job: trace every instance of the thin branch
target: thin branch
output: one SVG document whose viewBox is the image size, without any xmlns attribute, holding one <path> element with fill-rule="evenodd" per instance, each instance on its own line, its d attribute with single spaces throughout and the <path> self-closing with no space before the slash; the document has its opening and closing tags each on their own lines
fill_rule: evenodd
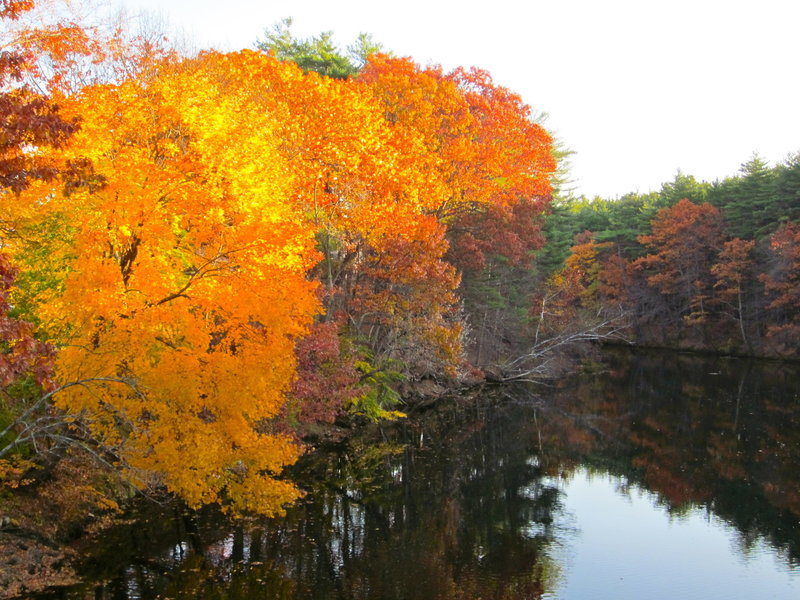
<svg viewBox="0 0 800 600">
<path fill-rule="evenodd" d="M 79 386 L 84 388 L 91 393 L 95 393 L 88 384 L 100 382 L 111 383 L 120 383 L 126 385 L 140 395 L 140 392 L 132 381 L 118 378 L 104 377 L 99 377 L 95 378 L 89 378 L 65 384 L 43 395 L 18 417 L 11 422 L 0 434 L 0 440 L 7 434 L 21 425 L 25 427 L 24 431 L 30 427 L 29 418 L 38 410 L 50 401 L 55 395 L 73 387 Z M 0 449 L 0 458 L 20 443 L 18 436 L 14 441 Z M 35 444 L 35 435 L 28 439 Z"/>
<path fill-rule="evenodd" d="M 546 338 L 540 341 L 538 328 L 533 346 L 527 351 L 502 365 L 498 365 L 502 373 L 499 379 L 504 382 L 517 381 L 526 381 L 531 382 L 546 375 L 552 362 L 559 356 L 559 351 L 564 351 L 579 344 L 607 340 L 627 341 L 625 334 L 628 326 L 627 313 L 621 312 L 619 314 L 603 319 L 601 314 L 595 315 L 602 320 L 593 323 L 582 329 L 563 331 L 552 337 Z"/>
</svg>

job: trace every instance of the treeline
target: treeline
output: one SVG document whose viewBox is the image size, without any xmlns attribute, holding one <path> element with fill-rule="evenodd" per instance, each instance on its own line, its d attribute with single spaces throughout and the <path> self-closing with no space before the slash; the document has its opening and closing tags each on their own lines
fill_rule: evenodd
<svg viewBox="0 0 800 600">
<path fill-rule="evenodd" d="M 522 265 L 542 240 L 538 233 L 555 167 L 551 139 L 519 96 L 493 83 L 488 73 L 477 69 L 444 70 L 383 54 L 364 36 L 347 56 L 333 48 L 328 35 L 298 41 L 279 26 L 257 51 L 184 55 L 163 43 L 163 35 L 130 35 L 123 26 L 102 30 L 65 17 L 69 5 L 49 13 L 32 2 L 1 0 L 5 36 L 0 71 L 0 203 L 0 481 L 14 488 L 62 474 L 60 495 L 86 513 L 123 491 L 174 492 L 193 506 L 217 501 L 233 512 L 276 513 L 300 492 L 279 474 L 302 450 L 296 438 L 310 427 L 349 412 L 376 418 L 395 416 L 399 380 L 458 378 L 471 370 L 463 358 L 470 339 L 460 286 L 465 268 L 483 274 L 497 262 Z M 87 481 L 74 473 L 92 473 L 99 466 L 116 476 Z"/>
<path fill-rule="evenodd" d="M 600 315 L 613 316 L 617 325 L 624 324 L 626 338 L 633 343 L 777 357 L 798 357 L 800 333 L 800 156 L 794 156 L 771 168 L 756 155 L 742 166 L 739 174 L 710 184 L 679 173 L 673 182 L 665 183 L 659 192 L 626 195 L 614 200 L 584 198 L 556 203 L 545 227 L 548 243 L 540 255 L 542 268 L 553 273 L 541 302 L 545 307 L 542 319 L 570 318 L 591 321 Z"/>
</svg>

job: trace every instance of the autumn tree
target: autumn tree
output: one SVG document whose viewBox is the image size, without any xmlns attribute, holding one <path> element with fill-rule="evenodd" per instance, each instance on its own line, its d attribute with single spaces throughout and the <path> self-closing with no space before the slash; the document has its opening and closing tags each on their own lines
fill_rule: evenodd
<svg viewBox="0 0 800 600">
<path fill-rule="evenodd" d="M 387 360 L 402 360 L 411 372 L 424 362 L 411 360 L 410 348 L 419 345 L 415 355 L 421 358 L 431 346 L 425 343 L 425 335 L 415 336 L 410 323 L 432 328 L 439 317 L 435 308 L 452 301 L 453 276 L 441 272 L 445 281 L 450 277 L 449 290 L 429 278 L 437 277 L 443 265 L 438 265 L 445 248 L 435 221 L 421 212 L 415 201 L 417 180 L 397 168 L 399 152 L 390 145 L 389 131 L 380 106 L 367 86 L 303 72 L 294 65 L 264 56 L 253 59 L 262 63 L 263 84 L 282 100 L 289 117 L 278 133 L 283 142 L 280 149 L 293 173 L 292 196 L 299 211 L 308 216 L 323 257 L 311 272 L 324 286 L 325 319 L 341 322 L 355 342 L 363 347 L 378 368 Z M 416 282 L 409 280 L 412 273 L 416 273 Z"/>
<path fill-rule="evenodd" d="M 36 338 L 33 324 L 17 315 L 10 297 L 20 270 L 7 253 L 5 239 L 14 226 L 11 216 L 5 208 L 13 197 L 38 181 L 53 181 L 59 174 L 61 161 L 42 157 L 38 150 L 61 148 L 77 129 L 77 119 L 65 118 L 51 98 L 35 91 L 26 83 L 25 74 L 33 57 L 15 43 L 13 36 L 4 36 L 0 54 L 0 182 L 0 201 L 5 206 L 0 221 L 0 483 L 25 472 L 24 464 L 17 460 L 26 453 L 24 446 L 37 438 L 46 407 L 38 402 L 39 397 L 54 388 L 53 371 L 54 346 Z M 16 21 L 35 5 L 32 1 L 4 0 L 0 5 L 0 19 L 7 23 Z"/>
<path fill-rule="evenodd" d="M 648 254 L 635 262 L 635 267 L 644 273 L 648 285 L 660 294 L 664 301 L 664 306 L 673 319 L 680 318 L 688 322 L 702 322 L 708 311 L 708 301 L 713 293 L 713 282 L 709 271 L 722 242 L 721 218 L 718 210 L 707 203 L 698 206 L 685 198 L 672 207 L 660 210 L 652 223 L 652 234 L 640 236 L 639 241 L 649 250 Z"/>
<path fill-rule="evenodd" d="M 531 313 L 536 323 L 534 338 L 534 346 L 538 343 L 540 338 L 550 338 L 578 325 L 579 313 L 587 309 L 593 312 L 597 307 L 597 293 L 600 265 L 598 258 L 599 249 L 590 232 L 586 231 L 578 235 L 563 268 L 549 279 L 546 286 L 533 298 Z"/>
<path fill-rule="evenodd" d="M 169 67 L 146 79 L 86 88 L 62 107 L 66 114 L 82 116 L 82 126 L 63 155 L 91 162 L 94 175 L 63 191 L 46 182 L 30 186 L 11 203 L 20 236 L 12 241 L 14 253 L 30 272 L 49 269 L 50 287 L 28 301 L 41 325 L 60 346 L 56 370 L 59 381 L 87 381 L 55 396 L 56 405 L 83 419 L 102 448 L 122 460 L 127 476 L 141 486 L 162 485 L 186 499 L 190 505 L 218 501 L 229 502 L 232 509 L 274 513 L 298 494 L 291 485 L 274 478 L 299 452 L 286 436 L 267 433 L 263 423 L 279 413 L 295 372 L 294 340 L 304 335 L 317 307 L 313 285 L 304 275 L 315 259 L 310 229 L 295 217 L 273 115 L 246 101 L 220 82 L 214 69 L 222 63 L 235 77 L 248 78 L 247 55 L 206 55 L 188 64 Z M 30 262 L 36 249 L 25 242 L 51 222 L 61 222 L 62 243 L 46 263 Z"/>
<path fill-rule="evenodd" d="M 426 180 L 425 193 L 417 201 L 423 209 L 446 221 L 467 210 L 484 205 L 511 206 L 521 198 L 547 196 L 550 190 L 549 178 L 555 167 L 551 149 L 552 140 L 545 130 L 531 118 L 531 109 L 515 94 L 494 84 L 486 71 L 458 69 L 446 74 L 438 67 L 421 68 L 407 59 L 396 59 L 383 55 L 373 55 L 358 79 L 369 85 L 377 99 L 383 104 L 395 147 L 402 151 L 406 169 L 411 169 Z"/>
<path fill-rule="evenodd" d="M 787 328 L 787 305 L 771 305 L 793 288 L 787 281 L 789 260 L 783 251 L 786 233 L 797 219 L 797 200 L 800 188 L 795 155 L 773 168 L 756 155 L 743 165 L 739 175 L 709 184 L 679 172 L 673 181 L 663 184 L 660 191 L 646 194 L 627 194 L 617 199 L 575 198 L 558 201 L 545 221 L 546 246 L 537 255 L 538 264 L 549 274 L 560 271 L 569 255 L 570 241 L 578 231 L 591 230 L 597 243 L 614 242 L 617 256 L 608 255 L 604 270 L 616 263 L 616 295 L 635 310 L 637 338 L 644 343 L 683 344 L 719 350 L 771 355 L 786 352 L 789 344 L 782 340 L 781 330 L 791 337 L 791 327 Z M 676 213 L 702 212 L 698 207 L 689 211 L 683 196 L 696 206 L 705 200 L 720 214 L 700 219 L 693 226 L 681 225 Z M 711 223 L 711 227 L 694 228 L 703 222 Z M 630 271 L 625 266 L 626 261 L 633 261 Z M 769 288 L 765 297 L 763 285 Z"/>
<path fill-rule="evenodd" d="M 529 331 L 526 327 L 530 298 L 542 278 L 534 253 L 545 243 L 541 228 L 543 220 L 543 198 L 522 199 L 511 207 L 488 206 L 481 212 L 476 211 L 462 216 L 448 228 L 448 235 L 451 243 L 446 258 L 463 274 L 459 294 L 462 299 L 469 330 L 468 358 L 476 365 L 485 365 L 512 354 L 528 342 Z"/>
<path fill-rule="evenodd" d="M 58 118 L 81 127 L 52 137 L 16 142 L 44 165 L 57 165 L 61 175 L 33 173 L 3 197 L 7 223 L 3 245 L 21 272 L 10 303 L 58 350 L 53 404 L 100 459 L 115 463 L 137 487 L 164 487 L 193 505 L 220 501 L 233 511 L 278 512 L 298 491 L 277 476 L 300 452 L 285 430 L 286 420 L 332 419 L 342 407 L 376 397 L 394 363 L 418 375 L 453 374 L 462 357 L 462 322 L 457 291 L 461 275 L 446 255 L 460 223 L 478 231 L 483 214 L 497 221 L 502 239 L 519 241 L 519 261 L 538 237 L 534 216 L 546 206 L 553 161 L 550 138 L 518 96 L 492 83 L 486 72 L 419 67 L 409 60 L 373 54 L 356 78 L 336 79 L 259 52 L 203 53 L 192 59 L 147 54 L 139 68 L 113 70 L 113 77 L 84 77 L 85 57 L 94 57 L 97 45 L 89 38 L 84 47 L 49 48 L 53 72 L 30 70 L 59 96 Z M 347 364 L 332 370 L 336 354 Z M 338 337 L 343 328 L 354 342 Z"/>
<path fill-rule="evenodd" d="M 800 330 L 800 315 L 797 310 L 800 305 L 800 225 L 792 223 L 783 226 L 771 237 L 770 246 L 774 257 L 769 270 L 760 276 L 770 300 L 768 307 L 771 312 L 771 322 L 768 328 L 768 336 L 780 354 L 797 355 L 797 335 Z"/>
<path fill-rule="evenodd" d="M 755 246 L 755 240 L 743 240 L 735 238 L 726 242 L 719 254 L 718 261 L 711 268 L 711 272 L 716 280 L 714 285 L 717 299 L 726 308 L 718 312 L 728 315 L 737 325 L 743 342 L 748 349 L 752 351 L 752 344 L 747 332 L 746 324 L 748 319 L 747 308 L 747 301 L 753 280 L 753 266 L 752 253 Z"/>
<path fill-rule="evenodd" d="M 630 323 L 626 292 L 628 264 L 619 255 L 613 243 L 597 243 L 591 231 L 578 234 L 562 269 L 543 280 L 528 296 L 527 320 L 524 326 L 525 339 L 520 345 L 490 369 L 492 378 L 504 381 L 519 380 L 532 380 L 557 376 L 573 367 L 575 358 L 585 354 L 592 344 L 613 341 L 626 341 Z"/>
<path fill-rule="evenodd" d="M 435 376 L 444 371 L 452 376 L 461 360 L 461 326 L 456 309 L 458 301 L 455 291 L 460 279 L 454 267 L 442 259 L 447 247 L 443 229 L 432 217 L 410 240 L 398 236 L 365 253 L 363 266 L 358 276 L 352 303 L 352 327 L 359 339 L 366 339 L 375 354 L 400 362 L 409 372 L 419 376 Z"/>
<path fill-rule="evenodd" d="M 53 346 L 35 339 L 33 324 L 13 316 L 9 294 L 18 271 L 4 253 L 0 252 L 0 483 L 13 482 L 26 471 L 29 464 L 24 460 L 25 446 L 38 437 L 41 423 L 39 419 L 46 413 L 46 407 L 37 402 L 39 395 L 53 390 Z"/>
<path fill-rule="evenodd" d="M 584 324 L 589 321 L 599 319 L 606 320 L 615 327 L 622 326 L 621 317 L 627 310 L 627 292 L 629 264 L 620 256 L 618 248 L 611 242 L 597 242 L 593 233 L 587 231 L 576 236 L 575 242 L 562 270 L 551 279 L 552 291 L 558 298 L 557 304 L 566 315 L 572 311 Z"/>
<path fill-rule="evenodd" d="M 459 363 L 461 326 L 456 295 L 459 275 L 448 262 L 455 255 L 447 253 L 460 218 L 492 209 L 501 221 L 510 222 L 514 208 L 523 199 L 535 210 L 541 210 L 553 163 L 548 135 L 530 119 L 530 111 L 517 96 L 492 84 L 487 74 L 478 71 L 445 73 L 435 67 L 423 69 L 409 60 L 373 54 L 356 79 L 344 82 L 310 73 L 289 86 L 286 79 L 275 83 L 292 101 L 288 103 L 290 116 L 284 135 L 288 159 L 296 166 L 297 201 L 313 219 L 323 259 L 313 272 L 325 286 L 326 319 L 344 314 L 351 333 L 377 361 L 400 361 L 416 376 L 452 370 Z M 279 56 L 303 66 L 294 52 L 271 48 Z M 537 225 L 531 220 L 518 226 L 530 228 L 529 238 L 536 238 Z M 289 36 L 280 44 L 293 46 Z"/>
<path fill-rule="evenodd" d="M 485 260 L 491 254 L 501 255 L 505 252 L 521 262 L 529 249 L 526 244 L 539 244 L 539 224 L 532 215 L 541 213 L 549 199 L 549 179 L 555 167 L 550 136 L 532 119 L 530 108 L 516 95 L 493 83 L 487 73 L 476 69 L 445 73 L 438 67 L 421 68 L 407 59 L 396 59 L 383 55 L 373 55 L 357 80 L 366 84 L 383 107 L 390 134 L 390 143 L 398 151 L 398 171 L 408 177 L 404 202 L 413 204 L 421 214 L 433 216 L 447 234 L 446 259 L 464 272 Z M 450 302 L 449 317 L 445 322 L 457 323 L 454 313 L 455 303 Z M 489 241 L 487 233 L 492 227 L 500 235 Z M 434 272 L 446 274 L 447 268 L 439 267 Z M 482 321 L 478 314 L 473 321 Z"/>
<path fill-rule="evenodd" d="M 0 354 L 0 389 L 7 390 L 12 384 L 29 375 L 33 377 L 37 384 L 46 389 L 52 388 L 52 348 L 34 338 L 32 325 L 13 316 L 9 294 L 18 270 L 11 263 L 5 254 L 0 253 L 0 343 L 2 347 Z"/>
<path fill-rule="evenodd" d="M 587 198 L 558 199 L 552 206 L 544 225 L 547 243 L 543 250 L 537 254 L 537 260 L 546 275 L 551 275 L 562 268 L 577 235 L 585 231 L 591 231 L 597 243 L 610 242 L 614 244 L 622 257 L 628 260 L 637 258 L 643 254 L 643 248 L 636 238 L 649 233 L 651 221 L 659 209 L 665 207 L 661 195 L 655 192 L 646 194 L 630 193 L 617 199 Z"/>
<path fill-rule="evenodd" d="M 340 334 L 341 324 L 336 321 L 321 321 L 314 324 L 308 334 L 298 341 L 296 351 L 298 361 L 296 378 L 293 382 L 288 400 L 283 409 L 283 424 L 289 428 L 298 429 L 302 434 L 304 428 L 333 423 L 336 418 L 344 414 L 349 407 L 370 391 L 362 379 L 363 372 L 358 369 L 357 350 Z"/>
<path fill-rule="evenodd" d="M 71 94 L 89 85 L 113 82 L 117 83 L 127 78 L 137 77 L 157 62 L 173 59 L 185 54 L 184 49 L 166 30 L 166 26 L 145 14 L 133 18 L 121 10 L 93 0 L 37 0 L 28 4 L 30 9 L 17 14 L 18 18 L 0 33 L 0 45 L 10 47 L 25 59 L 24 75 L 27 82 L 39 92 Z"/>
<path fill-rule="evenodd" d="M 27 82 L 26 74 L 34 67 L 35 57 L 28 44 L 20 43 L 19 37 L 9 34 L 0 39 L 0 113 L 3 117 L 0 121 L 0 188 L 5 188 L 0 194 L 18 192 L 26 188 L 31 181 L 39 179 L 52 180 L 58 172 L 58 165 L 52 160 L 45 159 L 34 151 L 38 147 L 60 148 L 77 128 L 77 118 L 64 120 L 57 103 L 33 89 Z M 0 20 L 7 22 L 16 21 L 35 6 L 33 2 L 5 0 L 0 4 Z M 0 225 L 6 220 L 4 215 L 0 220 Z"/>
</svg>

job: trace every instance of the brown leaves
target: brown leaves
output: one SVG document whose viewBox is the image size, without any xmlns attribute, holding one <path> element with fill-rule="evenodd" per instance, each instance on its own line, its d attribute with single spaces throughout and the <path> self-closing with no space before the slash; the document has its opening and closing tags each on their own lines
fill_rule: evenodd
<svg viewBox="0 0 800 600">
<path fill-rule="evenodd" d="M 771 247 L 774 257 L 774 262 L 770 271 L 759 275 L 770 301 L 768 307 L 773 313 L 773 321 L 768 330 L 768 337 L 779 354 L 792 356 L 797 354 L 797 337 L 800 332 L 800 273 L 800 224 L 788 224 L 780 227 L 771 238 Z"/>
<path fill-rule="evenodd" d="M 691 323 L 701 323 L 705 318 L 713 286 L 710 270 L 723 237 L 721 216 L 716 208 L 707 203 L 698 206 L 687 199 L 682 199 L 672 207 L 660 210 L 652 223 L 652 234 L 639 237 L 639 241 L 652 252 L 634 262 L 634 267 L 644 271 L 649 284 L 661 293 L 672 298 L 675 310 Z"/>
</svg>

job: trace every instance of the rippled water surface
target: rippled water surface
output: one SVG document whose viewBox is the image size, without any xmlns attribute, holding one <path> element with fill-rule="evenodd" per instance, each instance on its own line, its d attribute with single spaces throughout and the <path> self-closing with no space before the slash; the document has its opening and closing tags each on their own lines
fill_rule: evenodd
<svg viewBox="0 0 800 600">
<path fill-rule="evenodd" d="M 48 597 L 114 599 L 198 598 L 231 599 L 563 599 L 800 599 L 800 387 L 796 366 L 665 354 L 634 355 L 610 353 L 598 374 L 572 377 L 551 389 L 493 389 L 480 398 L 454 403 L 396 425 L 386 425 L 337 448 L 307 456 L 295 475 L 309 495 L 282 519 L 230 523 L 211 509 L 198 514 L 144 506 L 131 523 L 114 529 L 85 549 L 81 585 L 53 591 Z"/>
</svg>

